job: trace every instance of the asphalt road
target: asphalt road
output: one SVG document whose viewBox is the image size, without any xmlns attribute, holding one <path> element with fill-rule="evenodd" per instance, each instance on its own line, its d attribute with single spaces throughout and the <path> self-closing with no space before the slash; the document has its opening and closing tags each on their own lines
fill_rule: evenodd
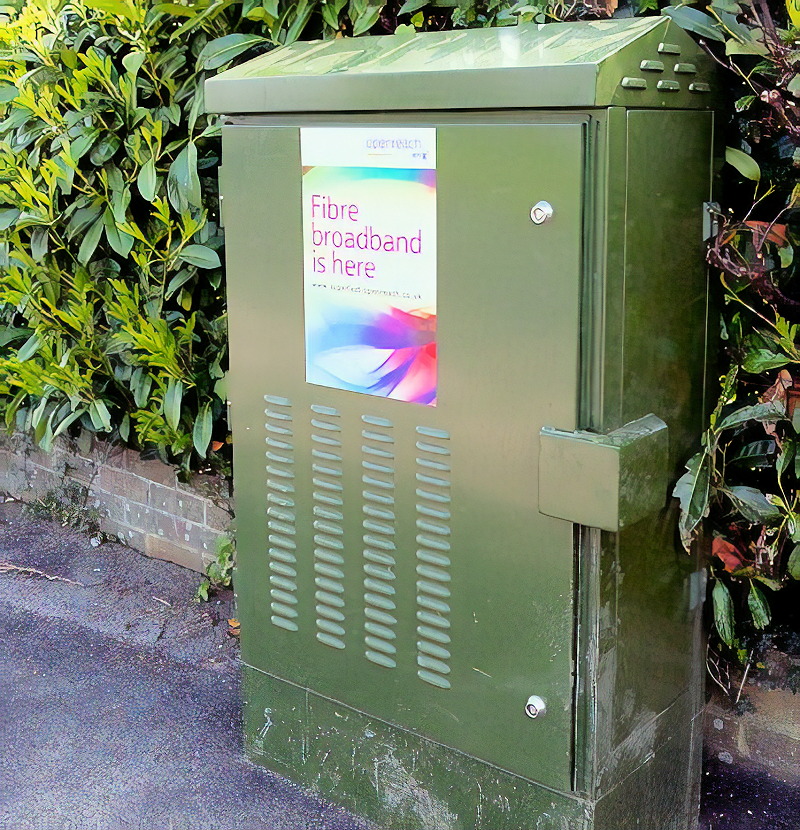
<svg viewBox="0 0 800 830">
<path fill-rule="evenodd" d="M 238 650 L 226 621 L 234 614 L 230 595 L 202 605 L 192 601 L 199 575 L 165 562 L 154 561 L 115 543 L 93 548 L 87 536 L 28 516 L 19 504 L 0 504 L 0 830 L 370 830 L 366 822 L 320 800 L 246 760 L 242 754 Z M 762 775 L 711 761 L 706 764 L 701 830 L 800 830 L 800 793 Z"/>
</svg>

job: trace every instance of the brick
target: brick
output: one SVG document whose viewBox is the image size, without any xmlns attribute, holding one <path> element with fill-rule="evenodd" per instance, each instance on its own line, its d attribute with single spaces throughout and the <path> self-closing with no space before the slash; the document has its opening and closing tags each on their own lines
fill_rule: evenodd
<svg viewBox="0 0 800 830">
<path fill-rule="evenodd" d="M 52 491 L 57 491 L 63 484 L 63 477 L 55 472 L 36 466 L 31 465 L 27 469 L 27 490 L 22 500 L 26 500 L 40 498 Z"/>
<path fill-rule="evenodd" d="M 111 521 L 121 523 L 131 527 L 131 503 L 123 497 L 91 490 L 89 496 L 88 504 L 99 511 L 101 517 Z"/>
<path fill-rule="evenodd" d="M 73 455 L 65 456 L 65 476 L 80 483 L 87 485 L 92 483 L 98 471 L 97 465 L 93 461 Z"/>
<path fill-rule="evenodd" d="M 180 519 L 199 524 L 205 523 L 205 511 L 203 501 L 190 494 L 152 482 L 149 487 L 148 505 L 161 512 L 169 513 Z"/>
<path fill-rule="evenodd" d="M 157 460 L 142 460 L 138 454 L 132 451 L 128 451 L 127 458 L 127 468 L 130 472 L 148 480 L 169 487 L 174 487 L 176 482 L 176 472 L 174 468 Z"/>
<path fill-rule="evenodd" d="M 120 469 L 128 469 L 127 458 L 128 450 L 120 444 L 111 444 L 98 442 L 95 447 L 91 457 L 101 460 L 104 465 Z"/>
<path fill-rule="evenodd" d="M 130 502 L 127 502 L 126 518 L 126 522 L 130 527 L 138 529 L 146 533 L 149 529 L 152 523 L 151 518 L 152 511 L 145 506 Z"/>
<path fill-rule="evenodd" d="M 714 756 L 727 758 L 734 764 L 767 770 L 771 773 L 795 784 L 800 784 L 800 725 L 797 721 L 798 698 L 785 689 L 764 689 L 754 685 L 746 685 L 745 691 L 756 711 L 737 715 L 722 695 L 713 690 L 712 699 L 706 708 L 703 733 L 706 749 Z"/>
<path fill-rule="evenodd" d="M 230 488 L 229 483 L 224 477 L 216 475 L 193 474 L 188 482 L 178 482 L 178 488 L 190 493 L 215 501 L 221 500 L 223 501 L 230 498 Z"/>
<path fill-rule="evenodd" d="M 144 525 L 146 531 L 162 538 L 174 540 L 178 544 L 198 550 L 213 550 L 214 542 L 219 534 L 209 530 L 201 525 L 185 521 L 172 515 L 151 509 Z"/>
<path fill-rule="evenodd" d="M 100 528 L 102 532 L 115 537 L 122 543 L 141 552 L 145 552 L 145 545 L 146 535 L 141 530 L 127 526 L 123 523 L 113 521 L 106 518 L 101 518 L 100 524 Z"/>
<path fill-rule="evenodd" d="M 205 525 L 214 530 L 225 532 L 230 530 L 233 519 L 230 512 L 209 501 L 205 501 Z"/>
<path fill-rule="evenodd" d="M 27 455 L 28 462 L 45 469 L 52 470 L 56 469 L 56 459 L 52 453 L 46 453 L 39 449 L 31 449 Z"/>
<path fill-rule="evenodd" d="M 140 504 L 146 504 L 149 486 L 148 482 L 126 471 L 109 467 L 102 466 L 94 482 L 94 489 L 125 497 Z"/>
<path fill-rule="evenodd" d="M 0 491 L 16 498 L 24 500 L 28 497 L 28 477 L 25 471 L 18 463 L 14 462 L 0 476 Z"/>
<path fill-rule="evenodd" d="M 198 572 L 204 572 L 202 557 L 197 550 L 177 544 L 173 541 L 149 533 L 145 539 L 145 553 L 154 558 L 166 560 Z"/>
<path fill-rule="evenodd" d="M 0 476 L 6 472 L 15 468 L 15 457 L 12 453 L 5 449 L 0 448 Z"/>
<path fill-rule="evenodd" d="M 762 767 L 769 769 L 773 774 L 795 785 L 800 783 L 800 743 L 792 738 L 782 733 L 764 729 L 754 719 L 745 726 L 746 743 L 749 753 L 748 760 Z"/>
</svg>

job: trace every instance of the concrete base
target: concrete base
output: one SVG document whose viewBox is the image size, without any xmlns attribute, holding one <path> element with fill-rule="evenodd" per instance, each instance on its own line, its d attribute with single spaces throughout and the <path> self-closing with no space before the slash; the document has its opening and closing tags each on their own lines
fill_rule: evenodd
<svg viewBox="0 0 800 830">
<path fill-rule="evenodd" d="M 598 801 L 572 793 L 557 792 L 466 755 L 245 665 L 243 669 L 245 748 L 250 758 L 325 798 L 374 821 L 383 830 L 603 830 L 691 830 L 697 826 L 695 804 L 687 817 L 685 804 L 679 798 L 686 769 L 673 754 L 684 742 L 677 740 L 656 751 L 650 760 Z"/>
</svg>

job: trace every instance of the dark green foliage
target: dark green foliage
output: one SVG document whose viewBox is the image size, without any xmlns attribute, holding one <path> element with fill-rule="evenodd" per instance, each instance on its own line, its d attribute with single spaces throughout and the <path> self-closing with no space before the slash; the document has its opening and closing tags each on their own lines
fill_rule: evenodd
<svg viewBox="0 0 800 830">
<path fill-rule="evenodd" d="M 153 451 L 187 469 L 209 455 L 215 420 L 222 439 L 226 353 L 226 329 L 217 209 L 216 168 L 220 151 L 215 129 L 202 114 L 202 54 L 210 39 L 233 24 L 222 16 L 204 18 L 187 6 L 184 21 L 176 20 L 172 4 L 87 0 L 81 3 L 29 2 L 2 27 L 0 45 L 4 49 L 0 83 L 0 259 L 0 336 L 6 348 L 0 363 L 0 405 L 7 427 L 30 431 L 46 450 L 63 431 L 80 427 Z"/>
<path fill-rule="evenodd" d="M 725 208 L 718 213 L 719 231 L 710 243 L 709 260 L 722 285 L 725 300 L 722 321 L 724 375 L 720 397 L 703 439 L 703 450 L 690 461 L 674 495 L 681 497 L 683 541 L 688 546 L 703 523 L 710 532 L 714 616 L 718 637 L 739 660 L 746 660 L 782 605 L 774 592 L 800 578 L 800 455 L 797 451 L 800 432 L 800 342 L 800 296 L 795 249 L 800 229 L 800 105 L 800 33 L 787 5 L 761 0 L 751 3 L 716 0 L 704 8 L 676 7 L 664 12 L 693 32 L 716 42 L 719 62 L 729 70 L 722 78 L 731 92 L 725 174 Z"/>
</svg>

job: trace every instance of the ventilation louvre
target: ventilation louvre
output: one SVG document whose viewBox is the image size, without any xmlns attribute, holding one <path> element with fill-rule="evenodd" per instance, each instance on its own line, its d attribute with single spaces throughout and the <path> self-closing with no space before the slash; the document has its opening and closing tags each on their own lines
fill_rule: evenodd
<svg viewBox="0 0 800 830">
<path fill-rule="evenodd" d="M 267 405 L 265 410 L 267 493 L 268 560 L 270 590 L 270 620 L 273 625 L 292 632 L 298 631 L 297 592 L 296 517 L 294 493 L 295 465 L 291 404 L 289 399 L 279 396 L 265 395 L 264 400 Z"/>
<path fill-rule="evenodd" d="M 316 640 L 339 651 L 345 648 L 346 627 L 344 578 L 345 552 L 343 539 L 344 497 L 340 412 L 334 408 L 320 405 L 311 405 L 311 466 L 312 478 L 315 603 Z"/>
<path fill-rule="evenodd" d="M 443 430 L 417 426 L 416 489 L 416 541 L 418 546 L 416 554 L 417 652 L 417 674 L 423 681 L 442 689 L 450 689 L 450 614 L 451 518 L 451 477 L 449 433 Z"/>
<path fill-rule="evenodd" d="M 373 663 L 386 668 L 396 668 L 396 605 L 394 584 L 396 567 L 395 479 L 393 423 L 387 419 L 363 414 L 362 445 L 363 522 L 364 620 L 364 633 L 365 657 Z"/>
</svg>

